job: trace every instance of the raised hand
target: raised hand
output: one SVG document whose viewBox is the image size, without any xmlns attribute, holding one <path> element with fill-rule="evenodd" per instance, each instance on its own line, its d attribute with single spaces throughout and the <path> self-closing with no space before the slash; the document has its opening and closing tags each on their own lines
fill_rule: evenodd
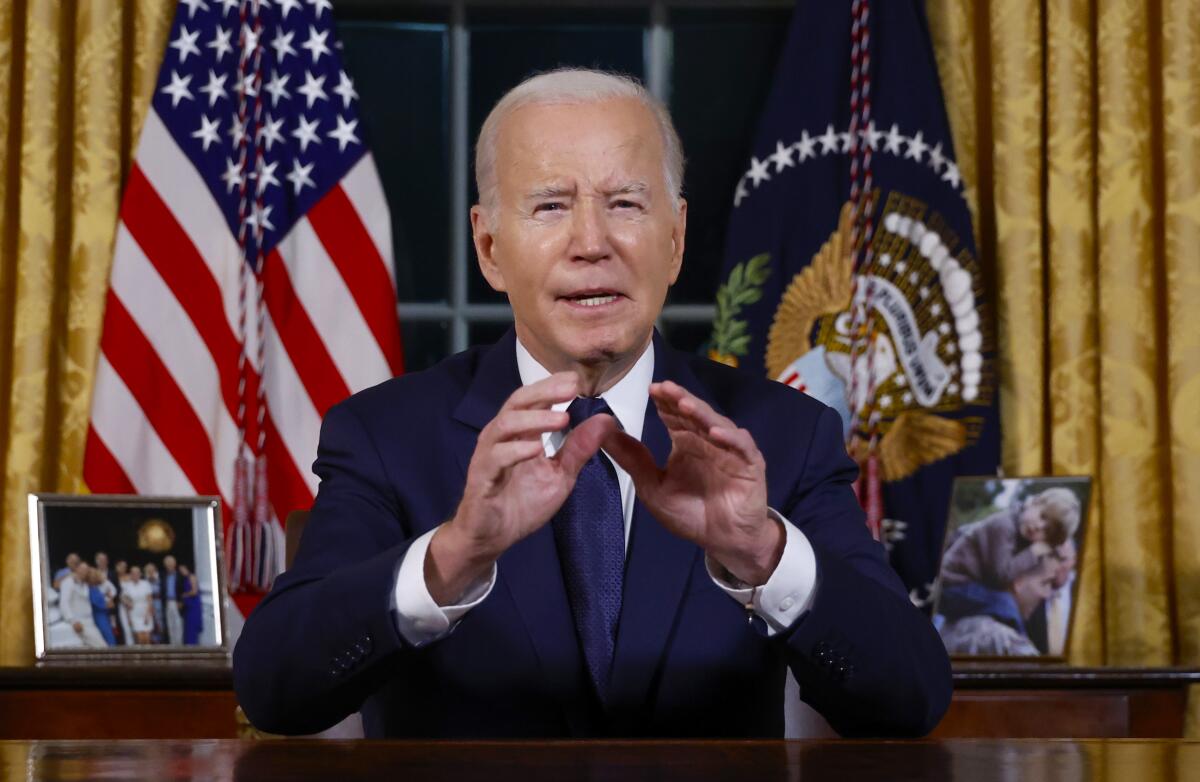
<svg viewBox="0 0 1200 782">
<path fill-rule="evenodd" d="M 673 444 L 665 469 L 659 469 L 643 443 L 615 429 L 604 440 L 604 448 L 633 478 L 638 496 L 655 517 L 673 533 L 698 545 L 737 578 L 751 585 L 762 585 L 774 570 L 782 553 L 784 534 L 780 525 L 768 516 L 765 462 L 750 434 L 679 385 L 669 381 L 650 385 L 650 396 Z"/>
<path fill-rule="evenodd" d="M 550 410 L 554 404 L 571 400 L 578 394 L 579 382 L 576 374 L 566 371 L 521 388 L 512 394 L 492 421 L 481 431 L 469 466 L 462 500 L 453 518 L 441 526 L 432 538 L 425 562 L 426 583 L 434 600 L 443 605 L 454 602 L 473 581 L 482 576 L 505 550 L 549 521 L 562 505 L 573 488 L 579 471 L 617 424 L 610 415 L 595 416 L 574 429 L 553 458 L 546 457 L 541 435 L 566 428 L 570 419 L 566 412 Z"/>
</svg>

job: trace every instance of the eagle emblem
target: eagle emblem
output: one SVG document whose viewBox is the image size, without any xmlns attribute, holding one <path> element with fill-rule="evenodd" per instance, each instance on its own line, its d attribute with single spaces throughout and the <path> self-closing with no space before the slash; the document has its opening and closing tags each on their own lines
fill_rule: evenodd
<svg viewBox="0 0 1200 782">
<path fill-rule="evenodd" d="M 849 452 L 860 461 L 867 456 L 867 422 L 876 421 L 877 450 L 883 481 L 902 481 L 923 466 L 955 454 L 978 439 L 982 418 L 963 414 L 967 405 L 990 404 L 994 385 L 983 360 L 984 336 L 975 287 L 978 277 L 974 259 L 941 218 L 916 199 L 897 193 L 889 194 L 856 287 L 853 274 L 851 204 L 843 205 L 836 229 L 814 255 L 810 264 L 792 278 L 779 301 L 768 336 L 765 359 L 769 375 L 836 408 L 843 419 Z M 853 350 L 854 330 L 865 324 L 859 346 Z M 850 431 L 852 409 L 861 425 Z"/>
</svg>

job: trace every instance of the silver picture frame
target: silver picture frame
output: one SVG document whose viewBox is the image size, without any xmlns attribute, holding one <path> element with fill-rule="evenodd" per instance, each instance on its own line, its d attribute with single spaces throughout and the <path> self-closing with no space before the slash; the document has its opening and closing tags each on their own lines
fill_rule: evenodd
<svg viewBox="0 0 1200 782">
<path fill-rule="evenodd" d="M 227 625 L 228 606 L 220 500 L 211 496 L 82 495 L 38 493 L 28 495 L 35 656 L 38 665 L 187 664 L 228 665 L 231 653 Z M 157 587 L 149 578 L 152 568 L 158 576 Z"/>
</svg>

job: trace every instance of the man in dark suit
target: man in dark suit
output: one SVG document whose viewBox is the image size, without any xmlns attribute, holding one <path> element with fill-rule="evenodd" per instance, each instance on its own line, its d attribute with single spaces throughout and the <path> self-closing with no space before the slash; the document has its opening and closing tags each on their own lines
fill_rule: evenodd
<svg viewBox="0 0 1200 782">
<path fill-rule="evenodd" d="M 234 653 L 235 687 L 250 721 L 269 732 L 318 732 L 360 708 L 367 736 L 779 736 L 783 730 L 783 684 L 789 666 L 806 700 L 845 735 L 920 735 L 933 728 L 949 704 L 950 680 L 946 652 L 865 530 L 836 413 L 790 388 L 671 350 L 652 329 L 682 262 L 686 204 L 679 196 L 683 155 L 666 111 L 635 82 L 589 71 L 560 71 L 528 79 L 500 100 L 482 129 L 475 159 L 481 200 L 470 213 L 481 270 L 493 287 L 509 295 L 516 325 L 500 342 L 362 392 L 328 411 L 315 470 L 321 485 L 296 560 L 248 620 Z"/>
</svg>

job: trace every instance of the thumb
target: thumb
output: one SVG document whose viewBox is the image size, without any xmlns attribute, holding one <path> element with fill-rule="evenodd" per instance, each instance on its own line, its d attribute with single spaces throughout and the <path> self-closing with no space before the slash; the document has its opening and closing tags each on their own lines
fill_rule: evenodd
<svg viewBox="0 0 1200 782">
<path fill-rule="evenodd" d="M 614 429 L 603 442 L 604 449 L 632 478 L 639 492 L 655 484 L 660 480 L 661 472 L 652 455 L 643 443 L 619 429 Z"/>
<path fill-rule="evenodd" d="M 599 449 L 609 433 L 617 429 L 617 422 L 612 416 L 605 414 L 593 416 L 571 430 L 562 446 L 555 457 L 560 463 L 565 471 L 573 477 L 577 476 L 582 467 Z"/>
</svg>

